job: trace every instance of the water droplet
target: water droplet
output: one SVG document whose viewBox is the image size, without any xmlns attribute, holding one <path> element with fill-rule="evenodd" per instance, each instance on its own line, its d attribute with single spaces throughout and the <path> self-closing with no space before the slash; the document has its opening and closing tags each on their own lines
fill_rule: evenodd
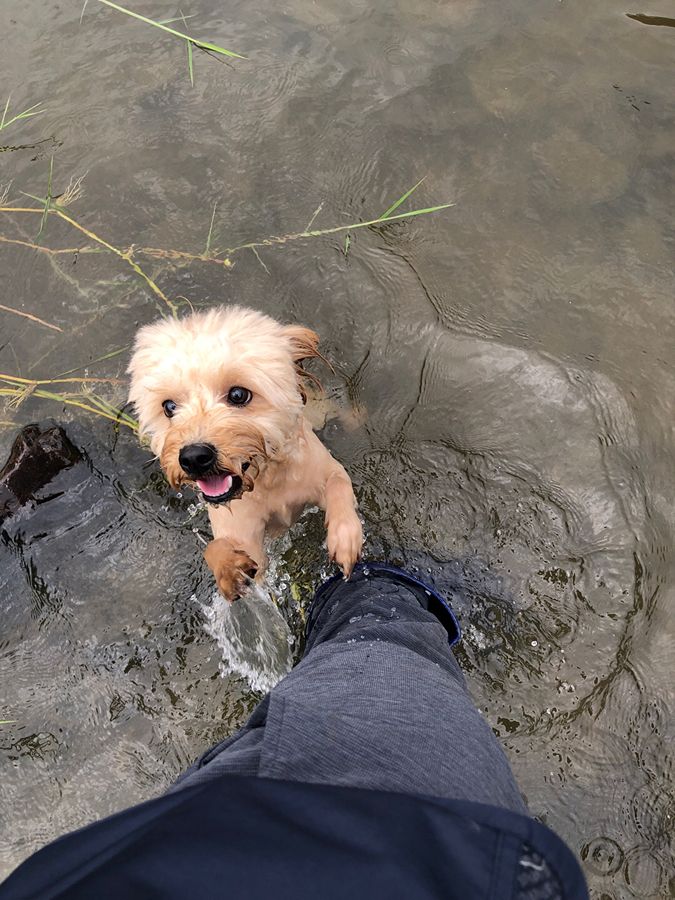
<svg viewBox="0 0 675 900">
<path fill-rule="evenodd" d="M 639 897 L 653 897 L 661 895 L 661 888 L 663 881 L 663 870 L 661 864 L 651 852 L 646 852 L 641 848 L 636 848 L 627 855 L 624 870 L 624 877 L 631 893 Z"/>
<path fill-rule="evenodd" d="M 623 862 L 624 855 L 622 849 L 612 838 L 599 837 L 594 839 L 584 846 L 581 852 L 581 857 L 590 871 L 597 875 L 612 875 L 619 870 Z"/>
</svg>

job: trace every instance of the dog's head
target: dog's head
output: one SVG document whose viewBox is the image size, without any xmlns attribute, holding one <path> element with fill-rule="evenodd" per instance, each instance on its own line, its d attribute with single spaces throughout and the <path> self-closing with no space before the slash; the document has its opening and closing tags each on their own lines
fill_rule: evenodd
<svg viewBox="0 0 675 900">
<path fill-rule="evenodd" d="M 189 483 L 201 491 L 208 503 L 226 503 L 253 488 L 259 471 L 272 459 L 283 459 L 292 449 L 299 436 L 299 420 L 305 398 L 304 378 L 314 379 L 300 367 L 303 359 L 320 356 L 316 332 L 297 326 L 283 326 L 263 314 L 238 307 L 224 307 L 178 319 L 166 319 L 144 327 L 138 332 L 129 369 L 131 376 L 130 398 L 137 412 L 141 435 L 147 435 L 173 488 Z"/>
</svg>

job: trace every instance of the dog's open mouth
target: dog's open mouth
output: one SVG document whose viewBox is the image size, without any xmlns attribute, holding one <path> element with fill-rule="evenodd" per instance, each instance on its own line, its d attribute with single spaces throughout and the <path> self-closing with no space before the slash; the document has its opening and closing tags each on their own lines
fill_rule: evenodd
<svg viewBox="0 0 675 900">
<path fill-rule="evenodd" d="M 196 479 L 196 483 L 198 487 L 202 492 L 205 499 L 208 503 L 215 504 L 226 503 L 239 495 L 242 490 L 242 478 L 235 473 L 227 472 Z"/>
</svg>

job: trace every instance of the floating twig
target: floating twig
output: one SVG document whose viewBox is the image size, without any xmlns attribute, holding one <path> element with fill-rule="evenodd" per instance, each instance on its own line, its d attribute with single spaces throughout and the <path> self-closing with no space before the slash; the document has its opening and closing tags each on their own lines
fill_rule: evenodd
<svg viewBox="0 0 675 900">
<path fill-rule="evenodd" d="M 143 278 L 157 296 L 161 298 L 171 310 L 173 315 L 177 315 L 177 308 L 161 290 L 150 277 L 144 273 L 131 257 L 134 252 L 134 247 L 122 251 L 110 244 L 102 238 L 90 231 L 64 212 L 55 202 L 51 201 L 46 212 L 47 215 L 56 215 L 83 233 L 92 240 L 104 247 L 110 252 L 114 253 L 130 265 L 135 272 Z M 24 213 L 36 213 L 45 214 L 43 210 L 32 208 L 5 206 L 0 206 L 0 212 Z M 47 205 L 47 202 L 39 198 L 26 194 L 34 199 Z M 74 252 L 87 252 L 87 247 L 83 251 Z"/>
<path fill-rule="evenodd" d="M 37 317 L 19 310 L 0 304 L 0 309 L 25 317 L 57 331 L 62 332 L 63 329 L 57 326 L 47 322 Z"/>
</svg>

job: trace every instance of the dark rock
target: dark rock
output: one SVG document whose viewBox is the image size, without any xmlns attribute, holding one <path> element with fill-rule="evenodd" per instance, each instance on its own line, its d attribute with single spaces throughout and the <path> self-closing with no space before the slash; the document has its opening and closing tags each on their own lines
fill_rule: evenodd
<svg viewBox="0 0 675 900">
<path fill-rule="evenodd" d="M 24 427 L 16 437 L 8 461 L 0 473 L 0 524 L 27 503 L 35 499 L 35 494 L 48 484 L 58 473 L 82 460 L 82 454 L 72 443 L 59 425 L 42 430 L 36 423 Z"/>
</svg>

